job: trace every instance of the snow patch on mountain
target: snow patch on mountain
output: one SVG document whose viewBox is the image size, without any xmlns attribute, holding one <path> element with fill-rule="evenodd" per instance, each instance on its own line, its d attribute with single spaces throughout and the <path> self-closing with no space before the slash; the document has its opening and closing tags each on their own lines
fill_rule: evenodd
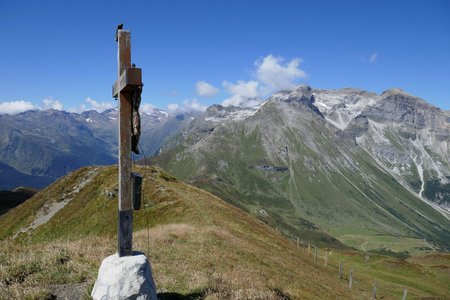
<svg viewBox="0 0 450 300">
<path fill-rule="evenodd" d="M 421 167 L 422 169 L 422 165 L 426 164 L 427 169 L 435 172 L 437 177 L 441 180 L 442 180 L 446 181 L 446 177 L 443 174 L 439 167 L 430 155 L 426 150 L 423 144 L 419 139 L 414 139 L 416 140 L 411 140 L 411 142 L 415 149 L 420 155 Z M 416 156 L 417 158 L 417 153 Z"/>
<path fill-rule="evenodd" d="M 375 104 L 378 101 L 379 97 L 375 94 L 355 89 L 343 89 L 339 90 L 313 90 L 313 94 L 315 99 L 314 105 L 321 111 L 327 121 L 336 127 L 342 130 L 345 130 L 353 119 L 360 114 L 367 106 Z"/>
<path fill-rule="evenodd" d="M 259 110 L 266 102 L 262 103 L 252 107 L 229 107 L 225 108 L 221 106 L 216 106 L 210 107 L 209 111 L 214 113 L 204 118 L 205 121 L 215 123 L 221 123 L 225 121 L 241 121 L 246 119 L 255 115 Z"/>
</svg>

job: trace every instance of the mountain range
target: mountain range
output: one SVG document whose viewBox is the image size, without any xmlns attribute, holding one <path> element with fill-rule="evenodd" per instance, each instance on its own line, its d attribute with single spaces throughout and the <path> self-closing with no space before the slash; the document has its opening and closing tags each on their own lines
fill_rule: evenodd
<svg viewBox="0 0 450 300">
<path fill-rule="evenodd" d="M 91 110 L 79 114 L 56 110 L 42 110 L 28 111 L 15 115 L 0 115 L 0 189 L 13 189 L 19 186 L 27 186 L 41 188 L 46 186 L 61 176 L 82 166 L 91 165 L 106 165 L 116 163 L 117 159 L 118 113 L 117 109 L 110 109 L 101 113 Z M 172 114 L 156 109 L 149 112 L 142 113 L 142 126 L 141 149 L 145 155 L 150 155 L 157 151 L 167 137 L 178 131 L 190 118 L 189 114 Z"/>
<path fill-rule="evenodd" d="M 158 109 L 142 114 L 143 132 L 141 139 L 142 148 L 147 155 L 156 154 L 151 160 L 176 176 L 206 190 L 247 211 L 288 236 L 307 236 L 329 244 L 336 237 L 343 243 L 364 250 L 385 248 L 411 252 L 425 250 L 450 248 L 450 112 L 435 107 L 423 100 L 398 89 L 392 89 L 378 94 L 356 89 L 327 90 L 313 89 L 308 86 L 300 86 L 295 89 L 276 93 L 256 107 L 225 107 L 215 104 L 200 114 L 169 114 Z M 29 111 L 14 116 L 0 115 L 1 188 L 13 188 L 22 184 L 18 179 L 38 183 L 29 185 L 41 187 L 70 171 L 84 165 L 112 164 L 116 162 L 117 142 L 117 110 L 112 109 L 101 113 L 90 111 L 79 114 L 52 110 L 46 111 Z"/>
<path fill-rule="evenodd" d="M 175 175 L 209 191 L 246 210 L 266 222 L 292 236 L 318 229 L 335 237 L 346 244 L 363 249 L 389 247 L 396 243 L 396 249 L 450 248 L 449 180 L 450 176 L 450 114 L 398 89 L 389 90 L 379 95 L 356 89 L 316 90 L 304 85 L 296 89 L 277 93 L 258 106 L 249 108 L 225 107 L 218 105 L 211 106 L 165 144 L 153 161 Z"/>
</svg>

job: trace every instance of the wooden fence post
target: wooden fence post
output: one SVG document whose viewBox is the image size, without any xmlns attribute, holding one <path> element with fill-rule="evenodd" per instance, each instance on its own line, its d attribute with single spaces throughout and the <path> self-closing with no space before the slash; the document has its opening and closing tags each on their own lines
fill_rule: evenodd
<svg viewBox="0 0 450 300">
<path fill-rule="evenodd" d="M 350 268 L 349 277 L 349 289 L 353 288 L 352 287 L 352 268 Z"/>
<path fill-rule="evenodd" d="M 341 260 L 339 263 L 339 279 L 342 279 L 343 277 L 343 265 Z"/>
<path fill-rule="evenodd" d="M 408 289 L 404 288 L 402 300 L 406 300 L 407 298 L 407 290 Z"/>
<path fill-rule="evenodd" d="M 328 254 L 326 251 L 324 259 L 324 267 L 327 267 Z"/>
<path fill-rule="evenodd" d="M 317 247 L 313 248 L 315 249 L 314 256 L 314 261 L 317 267 Z"/>
<path fill-rule="evenodd" d="M 372 299 L 376 299 L 376 282 L 374 278 L 374 280 L 372 294 Z"/>
</svg>

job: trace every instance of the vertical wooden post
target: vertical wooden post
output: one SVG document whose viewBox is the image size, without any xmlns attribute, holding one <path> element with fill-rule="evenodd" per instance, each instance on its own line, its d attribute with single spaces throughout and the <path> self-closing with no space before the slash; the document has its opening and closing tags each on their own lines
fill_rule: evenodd
<svg viewBox="0 0 450 300">
<path fill-rule="evenodd" d="M 408 289 L 404 288 L 402 300 L 406 300 L 407 298 L 407 290 Z"/>
<path fill-rule="evenodd" d="M 374 278 L 373 286 L 372 295 L 372 299 L 376 299 L 377 295 L 376 297 L 376 282 Z"/>
<path fill-rule="evenodd" d="M 327 267 L 328 254 L 326 251 L 324 259 L 324 267 Z"/>
<path fill-rule="evenodd" d="M 131 126 L 132 102 L 131 93 L 128 91 L 119 91 L 119 151 L 118 155 L 119 159 L 119 197 L 118 234 L 118 250 L 119 256 L 126 256 L 132 254 L 132 200 L 131 155 Z M 119 30 L 118 33 L 118 78 L 127 68 L 131 67 L 131 37 L 129 31 Z"/>
<path fill-rule="evenodd" d="M 352 268 L 350 268 L 349 277 L 349 289 L 353 288 L 352 287 Z"/>
<path fill-rule="evenodd" d="M 299 248 L 299 237 L 296 237 L 297 248 Z"/>
<path fill-rule="evenodd" d="M 315 251 L 314 249 L 314 261 L 317 267 L 317 247 L 314 247 Z"/>
<path fill-rule="evenodd" d="M 343 277 L 343 265 L 341 260 L 339 263 L 339 279 L 342 279 Z"/>
<path fill-rule="evenodd" d="M 311 246 L 310 243 L 308 243 L 307 254 L 308 258 L 310 254 L 310 250 Z"/>
</svg>

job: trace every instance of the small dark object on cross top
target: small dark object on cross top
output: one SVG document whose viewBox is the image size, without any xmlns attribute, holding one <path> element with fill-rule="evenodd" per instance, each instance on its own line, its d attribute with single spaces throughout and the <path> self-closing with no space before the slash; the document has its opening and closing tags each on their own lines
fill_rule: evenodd
<svg viewBox="0 0 450 300">
<path fill-rule="evenodd" d="M 121 24 L 119 24 L 116 31 L 115 36 L 115 40 L 117 43 L 118 39 L 118 31 L 122 29 L 123 29 L 123 23 Z"/>
</svg>

